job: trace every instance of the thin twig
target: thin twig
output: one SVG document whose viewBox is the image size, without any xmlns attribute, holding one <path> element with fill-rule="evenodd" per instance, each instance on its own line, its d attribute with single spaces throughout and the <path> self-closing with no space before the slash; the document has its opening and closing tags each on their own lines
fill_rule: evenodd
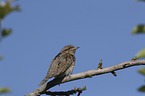
<svg viewBox="0 0 145 96">
<path fill-rule="evenodd" d="M 74 89 L 67 91 L 63 91 L 55 92 L 47 91 L 43 93 L 40 94 L 44 94 L 54 96 L 59 95 L 60 96 L 60 95 L 64 96 L 68 96 L 78 93 L 76 92 L 81 93 L 82 93 L 82 91 L 86 90 L 86 86 L 82 87 L 84 88 L 77 88 L 75 87 Z"/>
</svg>

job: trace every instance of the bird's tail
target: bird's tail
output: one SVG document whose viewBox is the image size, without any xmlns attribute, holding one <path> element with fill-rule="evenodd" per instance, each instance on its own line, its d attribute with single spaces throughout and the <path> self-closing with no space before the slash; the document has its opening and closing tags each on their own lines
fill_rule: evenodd
<svg viewBox="0 0 145 96">
<path fill-rule="evenodd" d="M 50 78 L 47 74 L 46 77 L 42 80 L 38 86 L 40 86 L 44 84 L 49 80 L 47 79 L 51 79 Z"/>
</svg>

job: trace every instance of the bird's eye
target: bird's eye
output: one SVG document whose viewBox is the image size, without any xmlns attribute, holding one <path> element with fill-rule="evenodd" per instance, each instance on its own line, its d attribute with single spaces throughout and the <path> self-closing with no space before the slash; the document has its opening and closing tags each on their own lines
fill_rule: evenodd
<svg viewBox="0 0 145 96">
<path fill-rule="evenodd" d="M 74 53 L 76 51 L 72 49 L 72 50 L 69 51 L 72 53 Z"/>
</svg>

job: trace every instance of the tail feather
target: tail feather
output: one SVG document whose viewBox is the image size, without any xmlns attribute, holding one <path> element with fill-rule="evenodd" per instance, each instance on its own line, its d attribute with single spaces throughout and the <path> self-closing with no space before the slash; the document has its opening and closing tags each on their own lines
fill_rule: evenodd
<svg viewBox="0 0 145 96">
<path fill-rule="evenodd" d="M 40 86 L 44 84 L 49 80 L 47 79 L 51 79 L 50 78 L 46 76 L 40 83 L 38 86 Z"/>
</svg>

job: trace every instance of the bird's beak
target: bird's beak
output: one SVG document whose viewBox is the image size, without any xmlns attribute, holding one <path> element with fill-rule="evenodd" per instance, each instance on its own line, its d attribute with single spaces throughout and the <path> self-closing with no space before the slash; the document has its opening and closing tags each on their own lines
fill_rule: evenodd
<svg viewBox="0 0 145 96">
<path fill-rule="evenodd" d="M 78 49 L 80 47 L 75 47 L 75 49 Z"/>
</svg>

